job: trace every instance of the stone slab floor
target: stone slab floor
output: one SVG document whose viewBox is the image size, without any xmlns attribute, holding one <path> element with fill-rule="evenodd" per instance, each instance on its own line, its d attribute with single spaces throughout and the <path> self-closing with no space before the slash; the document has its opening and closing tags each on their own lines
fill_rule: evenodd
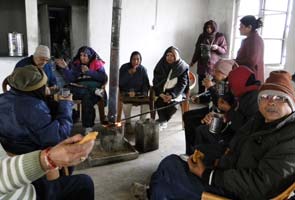
<svg viewBox="0 0 295 200">
<path fill-rule="evenodd" d="M 161 160 L 168 155 L 173 154 L 179 154 L 184 153 L 185 147 L 184 131 L 182 125 L 181 111 L 180 108 L 168 124 L 168 128 L 159 133 L 159 149 L 151 152 L 139 154 L 138 158 L 130 161 L 126 161 L 118 163 L 84 169 L 75 171 L 76 174 L 83 173 L 91 176 L 95 185 L 95 200 L 132 200 L 134 199 L 130 193 L 130 187 L 133 182 L 148 183 L 151 175 L 156 169 Z M 132 112 L 133 115 L 139 113 L 139 107 L 135 107 Z M 132 135 L 128 137 L 131 144 L 134 144 L 134 137 Z M 81 127 L 82 126 L 78 124 L 74 130 L 76 133 Z M 133 125 L 137 119 L 136 118 L 132 121 Z"/>
</svg>

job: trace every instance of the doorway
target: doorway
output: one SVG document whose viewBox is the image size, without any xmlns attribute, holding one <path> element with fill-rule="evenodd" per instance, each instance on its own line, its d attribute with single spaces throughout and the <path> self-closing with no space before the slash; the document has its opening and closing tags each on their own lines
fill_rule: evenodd
<svg viewBox="0 0 295 200">
<path fill-rule="evenodd" d="M 69 7 L 57 7 L 50 6 L 48 7 L 49 23 L 50 33 L 50 37 L 51 55 L 52 55 L 57 58 L 64 58 L 67 62 L 71 57 L 71 49 L 70 30 L 70 26 L 71 8 Z"/>
</svg>

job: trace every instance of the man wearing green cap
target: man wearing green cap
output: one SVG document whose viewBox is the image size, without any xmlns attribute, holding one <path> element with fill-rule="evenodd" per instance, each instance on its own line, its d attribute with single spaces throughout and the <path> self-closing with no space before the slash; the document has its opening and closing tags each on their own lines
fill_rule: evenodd
<svg viewBox="0 0 295 200">
<path fill-rule="evenodd" d="M 54 145 L 66 138 L 70 135 L 72 126 L 72 97 L 61 97 L 57 107 L 56 116 L 53 118 L 50 110 L 45 100 L 45 94 L 47 79 L 44 71 L 33 65 L 29 65 L 21 68 L 16 68 L 13 72 L 7 79 L 9 85 L 12 89 L 0 96 L 0 119 L 5 119 L 0 121 L 1 130 L 0 133 L 1 142 L 6 151 L 14 154 L 27 153 L 39 149 L 43 149 L 49 146 Z"/>
</svg>

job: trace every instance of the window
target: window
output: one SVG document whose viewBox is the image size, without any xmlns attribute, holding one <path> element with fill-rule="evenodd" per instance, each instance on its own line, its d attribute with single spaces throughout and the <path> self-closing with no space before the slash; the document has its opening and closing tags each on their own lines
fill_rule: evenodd
<svg viewBox="0 0 295 200">
<path fill-rule="evenodd" d="M 273 0 L 239 0 L 237 8 L 238 9 L 237 14 L 234 43 L 233 48 L 233 54 L 235 58 L 236 56 L 242 40 L 244 39 L 243 36 L 240 36 L 239 29 L 240 20 L 243 16 L 248 15 L 253 15 L 257 17 L 262 17 L 263 23 L 263 27 L 258 30 L 260 34 L 264 40 L 264 60 L 265 64 L 270 65 L 283 65 L 285 62 L 285 58 L 286 40 L 289 28 L 290 20 L 290 16 L 292 5 L 292 0 L 279 0 L 281 1 Z"/>
</svg>

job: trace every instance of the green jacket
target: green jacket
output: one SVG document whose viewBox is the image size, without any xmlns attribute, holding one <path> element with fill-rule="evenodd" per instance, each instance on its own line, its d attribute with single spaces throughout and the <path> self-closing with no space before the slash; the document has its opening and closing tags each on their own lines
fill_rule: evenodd
<svg viewBox="0 0 295 200">
<path fill-rule="evenodd" d="M 269 199 L 279 194 L 295 181 L 295 112 L 281 121 L 271 125 L 266 125 L 264 122 L 264 118 L 259 114 L 257 115 L 241 128 L 238 134 L 231 143 L 231 150 L 229 154 L 222 157 L 218 168 L 214 170 L 212 184 L 213 186 L 222 187 L 229 193 L 233 194 L 238 199 Z"/>
</svg>

